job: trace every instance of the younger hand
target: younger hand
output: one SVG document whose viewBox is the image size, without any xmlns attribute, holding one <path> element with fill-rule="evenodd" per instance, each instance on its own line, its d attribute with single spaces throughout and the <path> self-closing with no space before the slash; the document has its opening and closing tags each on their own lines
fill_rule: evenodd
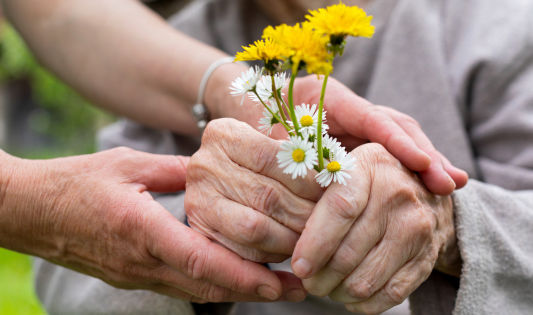
<svg viewBox="0 0 533 315">
<path fill-rule="evenodd" d="M 327 112 L 327 122 L 330 127 L 329 131 L 332 136 L 336 137 L 350 150 L 361 144 L 371 141 L 381 144 L 395 157 L 410 170 L 419 172 L 422 180 L 426 186 L 431 192 L 442 195 L 451 194 L 455 188 L 461 188 L 466 184 L 468 176 L 465 172 L 453 166 L 441 153 L 436 150 L 419 125 L 414 119 L 389 107 L 376 105 L 361 97 L 333 78 L 329 78 L 325 97 L 324 108 Z M 295 80 L 295 104 L 318 104 L 322 84 L 322 80 L 318 80 L 314 74 Z"/>
</svg>

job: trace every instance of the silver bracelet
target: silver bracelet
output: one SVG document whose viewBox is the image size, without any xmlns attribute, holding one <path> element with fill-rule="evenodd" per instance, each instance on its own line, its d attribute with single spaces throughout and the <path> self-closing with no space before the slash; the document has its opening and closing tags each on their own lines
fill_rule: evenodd
<svg viewBox="0 0 533 315">
<path fill-rule="evenodd" d="M 197 121 L 198 128 L 202 131 L 204 130 L 209 120 L 209 113 L 204 103 L 204 96 L 207 83 L 209 79 L 215 70 L 222 65 L 233 62 L 234 57 L 224 57 L 213 62 L 208 68 L 205 72 L 201 80 L 199 88 L 198 93 L 196 104 L 192 108 L 192 113 L 194 117 Z"/>
</svg>

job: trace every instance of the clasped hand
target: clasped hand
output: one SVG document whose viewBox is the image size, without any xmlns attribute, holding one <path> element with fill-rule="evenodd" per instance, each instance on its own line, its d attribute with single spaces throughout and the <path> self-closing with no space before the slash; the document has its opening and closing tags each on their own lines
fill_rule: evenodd
<svg viewBox="0 0 533 315">
<path fill-rule="evenodd" d="M 258 262 L 280 262 L 291 256 L 294 273 L 301 278 L 307 291 L 312 294 L 329 297 L 345 304 L 349 310 L 370 313 L 380 312 L 400 303 L 428 277 L 437 262 L 455 247 L 452 204 L 450 196 L 438 196 L 429 192 L 415 175 L 408 170 L 379 144 L 364 144 L 351 151 L 357 162 L 347 186 L 334 184 L 324 191 L 316 184 L 312 173 L 303 179 L 293 180 L 278 167 L 276 159 L 279 142 L 262 135 L 245 124 L 231 119 L 222 119 L 211 122 L 204 134 L 201 148 L 190 160 L 187 175 L 186 206 L 189 223 L 192 227 L 229 248 L 244 258 Z"/>
</svg>

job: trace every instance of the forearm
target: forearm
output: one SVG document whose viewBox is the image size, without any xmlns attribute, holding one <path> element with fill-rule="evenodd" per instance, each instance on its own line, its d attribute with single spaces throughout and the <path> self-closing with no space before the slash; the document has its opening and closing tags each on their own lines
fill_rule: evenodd
<svg viewBox="0 0 533 315">
<path fill-rule="evenodd" d="M 45 182 L 46 165 L 38 161 L 31 161 L 18 159 L 0 150 L 0 161 L 2 166 L 0 170 L 0 247 L 6 248 L 29 254 L 43 256 L 47 252 L 52 253 L 56 248 L 52 231 L 59 223 L 46 224 L 44 219 L 45 214 L 53 221 L 53 213 L 51 208 L 47 210 L 46 204 L 52 204 L 56 201 L 50 192 L 60 185 Z"/>
<path fill-rule="evenodd" d="M 200 80 L 204 72 L 212 62 L 227 55 L 222 52 L 188 37 L 173 29 L 163 20 L 135 0 L 117 0 L 113 1 L 99 0 L 89 1 L 79 0 L 30 1 L 4 0 L 3 4 L 9 18 L 26 40 L 40 62 L 97 105 L 152 127 L 188 134 L 197 132 L 190 110 L 196 99 Z M 228 116 L 224 109 L 231 100 L 226 95 L 230 80 L 243 70 L 243 65 L 231 64 L 222 67 L 213 74 L 206 91 L 208 107 L 213 117 Z"/>
</svg>

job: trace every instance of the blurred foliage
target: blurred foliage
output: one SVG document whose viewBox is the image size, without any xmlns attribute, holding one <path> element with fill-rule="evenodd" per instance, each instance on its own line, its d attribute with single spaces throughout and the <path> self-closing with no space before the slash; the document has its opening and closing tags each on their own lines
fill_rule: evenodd
<svg viewBox="0 0 533 315">
<path fill-rule="evenodd" d="M 93 152 L 95 148 L 94 135 L 100 127 L 112 121 L 111 115 L 107 114 L 93 106 L 68 86 L 42 67 L 38 63 L 29 51 L 25 43 L 14 29 L 7 22 L 0 26 L 0 82 L 6 82 L 25 79 L 30 81 L 33 99 L 44 109 L 31 117 L 31 127 L 37 132 L 51 137 L 56 145 L 55 149 L 61 154 L 72 154 Z"/>
<path fill-rule="evenodd" d="M 37 299 L 33 290 L 30 257 L 0 248 L 0 277 L 1 281 L 0 290 L 0 314 L 5 315 L 44 315 L 45 311 L 41 307 Z"/>
</svg>

